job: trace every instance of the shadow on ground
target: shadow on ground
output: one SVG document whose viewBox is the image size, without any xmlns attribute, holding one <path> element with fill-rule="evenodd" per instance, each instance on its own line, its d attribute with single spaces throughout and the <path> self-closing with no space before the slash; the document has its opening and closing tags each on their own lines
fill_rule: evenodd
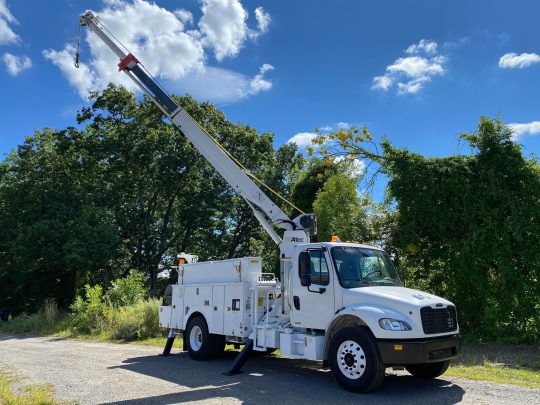
<svg viewBox="0 0 540 405">
<path fill-rule="evenodd" d="M 464 391 L 460 386 L 443 378 L 432 380 L 421 380 L 408 375 L 388 375 L 379 390 L 370 394 L 355 394 L 342 390 L 334 380 L 329 370 L 323 370 L 315 363 L 299 360 L 272 357 L 250 358 L 244 368 L 244 374 L 228 377 L 222 374 L 229 366 L 236 353 L 227 351 L 222 359 L 204 362 L 193 361 L 186 353 L 175 354 L 168 357 L 156 356 L 135 357 L 125 360 L 122 365 L 112 367 L 130 371 L 170 382 L 191 389 L 186 391 L 125 401 L 113 402 L 109 404 L 166 404 L 205 400 L 215 398 L 233 398 L 248 403 L 260 402 L 265 404 L 272 403 L 364 403 L 376 401 L 380 404 L 436 403 L 438 405 L 456 404 L 462 400 Z"/>
</svg>

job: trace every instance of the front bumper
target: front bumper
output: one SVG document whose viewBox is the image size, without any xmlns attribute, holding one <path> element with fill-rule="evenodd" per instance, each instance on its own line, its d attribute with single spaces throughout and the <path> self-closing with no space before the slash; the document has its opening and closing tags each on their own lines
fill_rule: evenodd
<svg viewBox="0 0 540 405">
<path fill-rule="evenodd" d="M 382 361 L 386 365 L 394 365 L 423 364 L 448 360 L 456 357 L 460 346 L 460 339 L 459 335 L 453 335 L 444 337 L 401 340 L 393 340 L 381 339 L 376 342 L 378 346 Z"/>
</svg>

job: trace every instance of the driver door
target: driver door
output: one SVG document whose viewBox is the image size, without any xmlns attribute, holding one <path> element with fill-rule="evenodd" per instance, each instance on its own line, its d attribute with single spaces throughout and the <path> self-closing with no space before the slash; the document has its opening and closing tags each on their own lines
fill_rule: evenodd
<svg viewBox="0 0 540 405">
<path fill-rule="evenodd" d="M 299 327 L 317 329 L 325 329 L 333 317 L 335 312 L 334 303 L 334 279 L 331 274 L 326 250 L 320 249 L 310 249 L 300 253 L 292 269 L 293 287 L 293 301 L 292 322 L 295 327 Z M 311 285 L 303 286 L 301 280 L 301 274 L 300 263 L 302 255 L 309 255 L 309 277 Z"/>
</svg>

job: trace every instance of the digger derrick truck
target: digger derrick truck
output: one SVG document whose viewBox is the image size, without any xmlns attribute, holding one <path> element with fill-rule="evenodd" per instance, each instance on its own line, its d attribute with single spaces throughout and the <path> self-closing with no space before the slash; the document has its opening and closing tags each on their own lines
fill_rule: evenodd
<svg viewBox="0 0 540 405">
<path fill-rule="evenodd" d="M 197 256 L 183 253 L 179 254 L 178 283 L 167 288 L 159 314 L 160 326 L 168 329 L 168 338 L 163 355 L 169 355 L 175 336 L 183 336 L 183 347 L 194 360 L 207 360 L 222 353 L 226 343 L 244 346 L 226 374 L 231 375 L 240 371 L 250 353 L 269 353 L 277 349 L 286 357 L 321 362 L 323 367 L 329 367 L 338 383 L 347 390 L 365 392 L 376 389 L 383 380 L 386 367 L 403 367 L 417 377 L 434 378 L 444 373 L 459 350 L 459 330 L 455 306 L 444 298 L 403 287 L 390 258 L 381 248 L 365 245 L 338 241 L 314 243 L 309 241 L 316 233 L 316 220 L 314 214 L 303 214 L 291 220 L 259 187 L 252 175 L 174 101 L 133 55 L 124 51 L 118 41 L 89 10 L 80 17 L 80 24 L 96 34 L 119 58 L 119 69 L 129 76 L 141 90 L 200 152 L 252 209 L 255 217 L 280 248 L 280 278 L 262 272 L 261 257 L 247 257 L 228 260 L 199 262 Z M 283 238 L 275 229 L 283 229 Z"/>
</svg>

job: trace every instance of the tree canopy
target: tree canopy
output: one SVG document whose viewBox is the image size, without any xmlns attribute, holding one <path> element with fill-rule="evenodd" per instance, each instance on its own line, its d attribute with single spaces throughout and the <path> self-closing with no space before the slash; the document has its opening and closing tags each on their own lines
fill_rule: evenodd
<svg viewBox="0 0 540 405">
<path fill-rule="evenodd" d="M 392 145 L 387 141 L 381 142 L 380 148 L 374 149 L 373 138 L 367 130 L 344 130 L 339 133 L 320 136 L 317 141 L 324 146 L 323 156 L 347 155 L 369 159 L 377 163 L 389 179 L 387 189 L 388 197 L 396 207 L 387 243 L 395 250 L 401 273 L 407 285 L 427 290 L 451 299 L 456 303 L 463 328 L 486 337 L 533 341 L 540 337 L 540 249 L 540 169 L 536 159 L 524 157 L 520 146 L 512 139 L 512 130 L 499 119 L 482 117 L 476 132 L 459 135 L 471 148 L 471 154 L 442 157 L 426 157 Z"/>
<path fill-rule="evenodd" d="M 133 269 L 141 271 L 147 279 L 151 294 L 158 295 L 158 268 L 171 265 L 177 253 L 185 251 L 196 252 L 202 260 L 244 256 L 257 249 L 252 240 L 260 229 L 249 208 L 189 142 L 168 122 L 162 119 L 161 112 L 147 99 L 138 100 L 124 88 L 109 85 L 102 93 L 93 93 L 91 106 L 82 110 L 77 118 L 82 127 L 62 130 L 45 129 L 30 137 L 2 163 L 0 175 L 0 204 L 5 214 L 0 218 L 0 280 L 8 293 L 3 299 L 21 308 L 36 309 L 48 297 L 68 306 L 76 292 L 88 283 L 108 285 L 115 278 L 125 276 Z M 294 179 L 304 160 L 294 145 L 285 145 L 274 151 L 272 133 L 259 133 L 248 125 L 230 123 L 211 103 L 199 103 L 189 97 L 179 97 L 176 101 L 251 171 L 278 192 L 288 195 Z"/>
</svg>

